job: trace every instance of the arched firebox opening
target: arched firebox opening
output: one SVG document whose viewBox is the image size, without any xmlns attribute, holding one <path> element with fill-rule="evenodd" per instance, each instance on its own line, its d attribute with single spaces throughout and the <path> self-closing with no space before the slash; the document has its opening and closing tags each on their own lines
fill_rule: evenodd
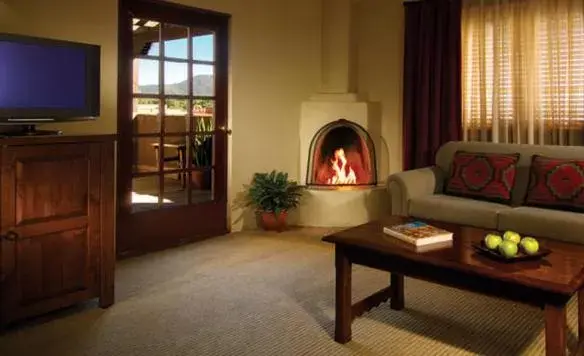
<svg viewBox="0 0 584 356">
<path fill-rule="evenodd" d="M 335 187 L 340 186 L 354 186 L 377 185 L 377 176 L 374 144 L 368 132 L 361 126 L 345 119 L 341 119 L 326 125 L 319 130 L 312 139 L 309 152 L 306 185 Z"/>
</svg>

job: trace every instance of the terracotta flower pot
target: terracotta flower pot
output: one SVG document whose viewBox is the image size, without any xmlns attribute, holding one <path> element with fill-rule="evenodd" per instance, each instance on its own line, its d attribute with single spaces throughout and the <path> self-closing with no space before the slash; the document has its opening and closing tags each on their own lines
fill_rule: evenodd
<svg viewBox="0 0 584 356">
<path fill-rule="evenodd" d="M 191 187 L 192 189 L 201 190 L 210 190 L 211 188 L 211 181 L 212 177 L 211 175 L 211 171 L 194 171 L 190 173 L 191 178 Z"/>
<path fill-rule="evenodd" d="M 270 231 L 282 231 L 286 228 L 287 216 L 287 211 L 282 211 L 277 215 L 273 212 L 262 212 L 258 214 L 260 226 L 265 230 Z"/>
</svg>

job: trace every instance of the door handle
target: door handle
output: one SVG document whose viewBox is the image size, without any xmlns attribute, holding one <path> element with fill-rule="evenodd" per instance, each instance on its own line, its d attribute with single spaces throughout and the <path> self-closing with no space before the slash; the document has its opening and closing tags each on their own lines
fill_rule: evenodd
<svg viewBox="0 0 584 356">
<path fill-rule="evenodd" d="M 221 126 L 217 128 L 220 129 L 218 130 L 225 132 L 227 136 L 232 134 L 232 130 L 228 128 L 225 126 Z"/>
<path fill-rule="evenodd" d="M 17 241 L 19 236 L 16 232 L 12 231 L 8 231 L 6 234 L 2 235 L 0 235 L 0 239 L 3 239 L 8 241 L 15 242 Z"/>
</svg>

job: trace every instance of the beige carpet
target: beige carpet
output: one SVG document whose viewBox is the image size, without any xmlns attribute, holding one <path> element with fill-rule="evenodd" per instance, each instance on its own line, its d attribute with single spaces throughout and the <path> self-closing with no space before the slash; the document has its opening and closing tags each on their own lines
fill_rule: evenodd
<svg viewBox="0 0 584 356">
<path fill-rule="evenodd" d="M 239 233 L 118 263 L 117 280 L 117 303 L 108 310 L 97 309 L 94 303 L 59 312 L 35 321 L 20 324 L 0 336 L 0 356 L 53 355 L 147 356 L 214 355 L 437 355 L 543 355 L 543 318 L 540 310 L 406 278 L 406 310 L 395 311 L 383 305 L 353 322 L 353 341 L 345 345 L 336 344 L 331 338 L 334 318 L 334 296 L 332 247 L 320 241 L 318 229 L 303 229 L 280 234 L 256 233 Z M 385 285 L 389 279 L 387 274 L 363 268 L 354 268 L 354 298 L 359 299 Z M 570 325 L 569 344 L 575 344 L 575 303 L 571 303 L 569 313 Z"/>
</svg>

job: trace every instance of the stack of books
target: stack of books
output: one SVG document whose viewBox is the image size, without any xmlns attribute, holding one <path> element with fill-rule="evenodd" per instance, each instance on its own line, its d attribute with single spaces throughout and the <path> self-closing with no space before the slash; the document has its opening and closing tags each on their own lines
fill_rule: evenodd
<svg viewBox="0 0 584 356">
<path fill-rule="evenodd" d="M 452 246 L 453 233 L 433 226 L 420 221 L 413 221 L 413 222 L 386 227 L 383 228 L 384 233 L 401 240 L 411 245 L 417 252 Z"/>
</svg>

